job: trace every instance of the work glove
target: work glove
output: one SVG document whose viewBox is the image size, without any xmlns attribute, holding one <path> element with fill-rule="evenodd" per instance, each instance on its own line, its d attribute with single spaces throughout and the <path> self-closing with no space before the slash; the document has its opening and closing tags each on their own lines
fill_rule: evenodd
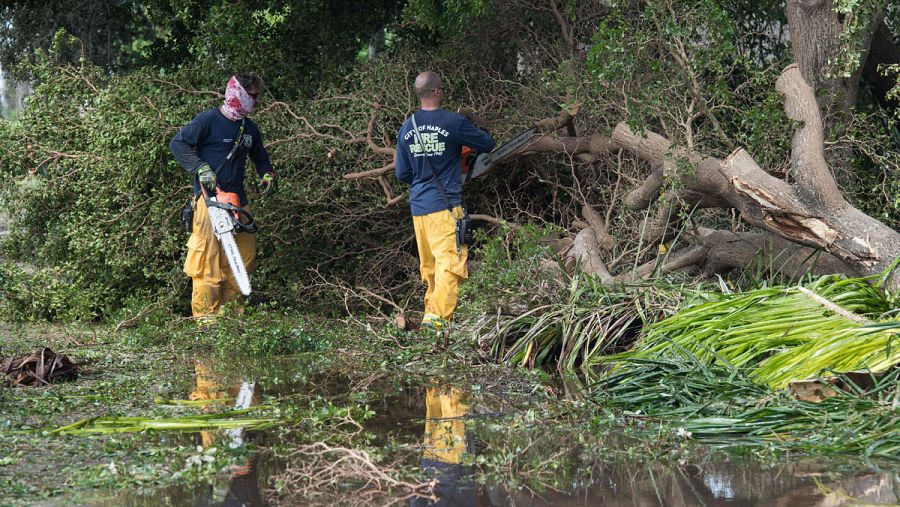
<svg viewBox="0 0 900 507">
<path fill-rule="evenodd" d="M 207 164 L 203 163 L 197 170 L 200 185 L 210 193 L 215 192 L 217 182 L 215 174 L 211 167 Z"/>
<path fill-rule="evenodd" d="M 260 184 L 263 195 L 270 195 L 274 194 L 277 190 L 277 181 L 276 176 L 273 172 L 269 172 L 264 175 L 261 180 Z"/>
</svg>

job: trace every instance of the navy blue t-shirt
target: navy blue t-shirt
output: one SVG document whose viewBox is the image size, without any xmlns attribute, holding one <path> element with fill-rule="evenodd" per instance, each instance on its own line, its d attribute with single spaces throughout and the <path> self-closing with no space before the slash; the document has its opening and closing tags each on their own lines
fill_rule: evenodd
<svg viewBox="0 0 900 507">
<path fill-rule="evenodd" d="M 215 107 L 199 114 L 176 134 L 169 145 L 174 156 L 189 173 L 194 174 L 199 166 L 205 162 L 216 172 L 217 184 L 223 191 L 235 193 L 239 196 L 241 205 L 247 205 L 247 199 L 244 184 L 246 160 L 249 154 L 259 176 L 274 170 L 264 147 L 261 134 L 256 124 L 248 119 L 243 120 L 244 128 L 240 145 L 230 161 L 222 163 L 231 151 L 240 130 L 242 120 L 234 121 L 227 118 Z M 198 179 L 195 174 L 194 180 L 194 191 L 196 195 L 201 194 Z"/>
<path fill-rule="evenodd" d="M 447 206 L 434 179 L 432 171 L 425 162 L 425 156 L 429 159 L 443 186 L 451 205 L 455 206 L 461 203 L 462 186 L 461 171 L 461 151 L 463 146 L 468 146 L 479 152 L 489 152 L 494 148 L 494 142 L 490 135 L 473 124 L 464 116 L 441 109 L 419 110 L 414 113 L 424 147 L 420 146 L 412 129 L 412 120 L 408 118 L 398 133 L 396 160 L 396 177 L 401 181 L 410 185 L 410 205 L 413 216 L 420 216 L 447 209 Z"/>
</svg>

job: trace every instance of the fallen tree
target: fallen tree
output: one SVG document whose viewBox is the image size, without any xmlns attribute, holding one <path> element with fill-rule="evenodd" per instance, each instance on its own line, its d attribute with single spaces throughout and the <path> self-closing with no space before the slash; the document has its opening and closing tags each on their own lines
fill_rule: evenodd
<svg viewBox="0 0 900 507">
<path fill-rule="evenodd" d="M 690 268 L 718 272 L 753 264 L 761 256 L 771 273 L 840 272 L 855 276 L 878 273 L 898 256 L 896 227 L 900 224 L 900 153 L 891 142 L 884 116 L 852 110 L 853 100 L 833 100 L 828 63 L 843 54 L 852 31 L 852 48 L 862 49 L 894 29 L 883 9 L 835 16 L 829 2 L 801 2 L 829 21 L 790 28 L 806 40 L 837 38 L 826 53 L 813 45 L 787 46 L 788 16 L 779 2 L 754 3 L 690 2 L 534 2 L 495 0 L 496 9 L 468 11 L 437 41 L 407 31 L 385 55 L 355 66 L 353 73 L 322 86 L 315 95 L 294 102 L 269 91 L 254 114 L 281 179 L 279 195 L 259 197 L 248 177 L 254 214 L 261 226 L 258 270 L 254 273 L 254 300 L 341 314 L 364 308 L 385 318 L 418 305 L 421 287 L 405 187 L 392 178 L 396 130 L 417 105 L 409 80 L 420 70 L 431 67 L 445 79 L 451 109 L 476 109 L 500 142 L 534 125 L 541 133 L 504 166 L 468 187 L 466 198 L 472 215 L 493 231 L 533 226 L 553 232 L 554 247 L 568 262 L 612 284 Z M 187 312 L 187 283 L 180 268 L 185 244 L 177 213 L 189 193 L 189 178 L 168 155 L 166 143 L 195 113 L 220 103 L 222 76 L 204 66 L 163 74 L 151 66 L 129 75 L 109 75 L 90 65 L 48 55 L 38 58 L 31 72 L 38 80 L 32 101 L 16 121 L 1 123 L 0 200 L 11 221 L 0 264 L 0 313 L 14 319 L 105 318 L 126 307 L 117 320 L 135 324 L 145 317 L 148 299 L 161 308 Z M 860 73 L 850 73 L 836 90 L 853 90 Z M 890 55 L 878 54 L 872 65 L 891 62 Z M 892 76 L 870 67 L 863 75 Z M 477 244 L 472 256 L 474 269 L 481 255 Z"/>
<path fill-rule="evenodd" d="M 633 269 L 615 271 L 608 261 L 615 245 L 608 225 L 617 202 L 610 202 L 604 217 L 587 202 L 581 202 L 581 219 L 574 223 L 579 230 L 563 251 L 584 270 L 608 282 L 627 282 L 650 275 L 696 267 L 708 272 L 723 272 L 750 265 L 761 256 L 768 260 L 770 270 L 794 277 L 808 273 L 843 273 L 854 277 L 883 273 L 900 255 L 900 233 L 850 204 L 840 190 L 830 163 L 848 163 L 847 148 L 826 151 L 826 142 L 834 142 L 844 128 L 834 126 L 851 116 L 867 49 L 885 14 L 881 7 L 866 13 L 870 18 L 851 26 L 851 19 L 841 21 L 831 0 L 802 1 L 792 0 L 786 5 L 796 63 L 785 68 L 775 83 L 788 119 L 797 126 L 791 140 L 789 170 L 781 177 L 759 165 L 748 150 L 737 146 L 724 158 L 704 154 L 692 146 L 692 124 L 685 122 L 687 143 L 677 144 L 650 129 L 638 130 L 621 121 L 608 136 L 599 132 L 578 137 L 573 120 L 577 110 L 562 110 L 559 115 L 536 122 L 533 126 L 544 133 L 519 151 L 520 158 L 540 153 L 557 153 L 590 164 L 621 149 L 650 165 L 650 172 L 639 185 L 624 196 L 623 204 L 630 211 L 644 211 L 657 204 L 656 218 L 646 225 L 638 257 L 678 237 L 682 246 Z M 687 228 L 683 219 L 699 209 L 731 209 L 739 214 L 740 220 L 761 230 L 720 230 L 693 224 Z M 694 97 L 690 107 L 697 105 L 697 117 L 705 117 L 718 131 L 722 131 L 713 111 L 706 105 L 695 79 L 690 81 L 687 92 Z M 345 175 L 346 180 L 376 176 L 383 185 L 388 206 L 397 203 L 384 178 L 394 167 L 388 163 L 382 169 Z M 863 58 L 847 77 L 835 72 L 835 61 L 859 45 Z M 689 67 L 683 48 L 671 52 L 679 64 Z M 888 287 L 900 288 L 900 272 L 891 273 Z M 850 30 L 855 30 L 850 49 L 845 42 Z M 379 147 L 377 152 L 388 156 L 393 150 Z M 487 222 L 500 223 L 500 218 L 485 216 Z"/>
</svg>

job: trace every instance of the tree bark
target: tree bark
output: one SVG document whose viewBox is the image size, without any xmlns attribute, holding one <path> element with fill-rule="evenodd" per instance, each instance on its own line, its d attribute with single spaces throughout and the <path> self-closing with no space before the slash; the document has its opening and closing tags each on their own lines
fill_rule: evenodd
<svg viewBox="0 0 900 507">
<path fill-rule="evenodd" d="M 711 233 L 699 239 L 700 245 L 673 256 L 668 269 L 681 267 L 690 260 L 709 266 L 737 266 L 751 257 L 775 248 L 787 252 L 800 251 L 805 258 L 820 250 L 819 262 L 807 266 L 818 271 L 840 272 L 857 276 L 873 275 L 886 269 L 900 254 L 900 233 L 863 213 L 845 201 L 824 158 L 824 144 L 821 119 L 812 88 L 805 83 L 798 66 L 792 64 L 783 72 L 775 87 L 785 98 L 785 109 L 789 117 L 800 124 L 792 139 L 791 172 L 794 184 L 776 178 L 760 168 L 746 150 L 738 149 L 724 160 L 672 148 L 671 143 L 660 135 L 650 132 L 640 136 L 621 122 L 614 131 L 611 144 L 634 154 L 651 164 L 651 172 L 646 181 L 628 196 L 625 203 L 632 209 L 646 209 L 659 193 L 665 179 L 675 166 L 673 158 L 685 158 L 693 164 L 694 173 L 681 178 L 682 186 L 678 192 L 695 205 L 733 207 L 740 211 L 745 221 L 768 232 L 762 236 L 741 235 L 741 242 Z M 794 270 L 807 265 L 791 263 L 772 268 Z M 900 277 L 895 274 L 889 284 L 895 288 L 900 287 Z M 659 221 L 672 214 L 670 209 L 662 208 Z M 763 250 L 764 244 L 773 246 Z"/>
<path fill-rule="evenodd" d="M 841 37 L 846 28 L 834 8 L 834 0 L 788 0 L 786 8 L 793 54 L 803 79 L 814 91 L 816 102 L 820 108 L 826 140 L 833 141 L 840 138 L 845 131 L 856 103 L 860 78 L 875 29 L 880 25 L 884 15 L 883 9 L 878 10 L 860 33 L 855 34 L 853 43 L 861 50 L 861 61 L 848 77 L 841 76 L 835 64 L 845 49 Z M 853 156 L 847 147 L 839 146 L 829 152 L 828 159 L 830 163 L 841 166 L 848 165 Z"/>
</svg>

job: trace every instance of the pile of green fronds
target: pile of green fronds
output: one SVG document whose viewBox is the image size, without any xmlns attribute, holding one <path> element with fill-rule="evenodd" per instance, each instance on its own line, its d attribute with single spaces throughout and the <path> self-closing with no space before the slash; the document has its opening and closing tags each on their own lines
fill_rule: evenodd
<svg viewBox="0 0 900 507">
<path fill-rule="evenodd" d="M 898 302 L 879 286 L 870 284 L 868 279 L 831 276 L 822 277 L 806 286 L 775 287 L 722 296 L 719 300 L 693 306 L 653 325 L 632 351 L 604 360 L 654 358 L 671 349 L 680 348 L 707 362 L 717 361 L 748 369 L 751 377 L 774 388 L 783 388 L 791 381 L 837 372 L 860 370 L 882 371 L 900 362 L 900 335 L 897 326 Z"/>
<path fill-rule="evenodd" d="M 69 425 L 54 429 L 49 433 L 74 435 L 93 434 L 122 433 L 131 433 L 147 431 L 192 432 L 208 430 L 243 428 L 247 430 L 258 430 L 265 429 L 288 422 L 279 418 L 267 417 L 244 417 L 250 412 L 261 407 L 253 407 L 246 409 L 241 409 L 209 414 L 192 415 L 183 417 L 152 418 L 148 417 L 97 417 L 84 419 Z"/>
<path fill-rule="evenodd" d="M 844 389 L 833 387 L 836 395 L 818 403 L 797 400 L 785 391 L 775 391 L 754 381 L 740 369 L 721 363 L 708 363 L 686 352 L 675 349 L 664 353 L 657 359 L 635 358 L 622 360 L 619 367 L 592 385 L 592 398 L 600 405 L 628 410 L 627 414 L 653 418 L 678 429 L 679 434 L 727 446 L 764 446 L 821 453 L 857 453 L 869 458 L 900 459 L 900 369 L 893 370 L 874 382 L 874 387 L 864 392 L 846 378 Z"/>
<path fill-rule="evenodd" d="M 716 363 L 708 364 L 686 352 L 677 351 L 667 352 L 657 358 L 634 358 L 623 360 L 619 368 L 601 376 L 591 387 L 592 397 L 603 402 L 603 406 L 620 408 L 635 413 L 674 416 L 686 418 L 710 415 L 730 414 L 735 410 L 740 411 L 749 406 L 762 405 L 774 393 L 768 387 L 754 382 L 738 369 L 731 366 Z"/>
<path fill-rule="evenodd" d="M 576 275 L 571 280 L 564 301 L 536 306 L 519 315 L 498 315 L 488 319 L 478 332 L 480 345 L 490 349 L 492 357 L 503 362 L 532 367 L 555 365 L 559 370 L 570 370 L 595 358 L 615 352 L 635 339 L 647 319 L 647 309 L 653 306 L 646 300 L 648 288 L 607 287 L 585 275 Z"/>
</svg>

